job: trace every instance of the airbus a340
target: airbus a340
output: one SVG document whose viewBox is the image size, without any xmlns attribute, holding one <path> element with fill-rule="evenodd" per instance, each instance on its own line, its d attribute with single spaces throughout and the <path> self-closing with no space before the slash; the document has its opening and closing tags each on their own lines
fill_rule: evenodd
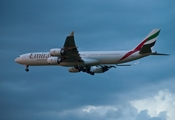
<svg viewBox="0 0 175 120">
<path fill-rule="evenodd" d="M 28 73 L 29 69 L 29 66 L 41 66 L 52 65 L 68 67 L 68 71 L 73 73 L 80 72 L 84 72 L 93 75 L 96 73 L 103 73 L 107 71 L 111 68 L 115 68 L 117 66 L 129 66 L 129 64 L 124 64 L 124 63 L 139 59 L 150 55 L 169 55 L 167 54 L 163 54 L 155 52 L 157 51 L 152 51 L 151 47 L 152 48 L 156 42 L 158 36 L 160 31 L 160 29 L 153 29 L 145 38 L 142 42 L 135 47 L 135 48 L 128 51 L 87 51 L 79 52 L 75 43 L 74 38 L 74 32 L 73 32 L 68 36 L 67 36 L 64 44 L 62 48 L 54 48 L 49 51 L 51 52 L 35 52 L 23 54 L 16 58 L 14 61 L 18 63 L 26 66 L 26 70 Z"/>
</svg>

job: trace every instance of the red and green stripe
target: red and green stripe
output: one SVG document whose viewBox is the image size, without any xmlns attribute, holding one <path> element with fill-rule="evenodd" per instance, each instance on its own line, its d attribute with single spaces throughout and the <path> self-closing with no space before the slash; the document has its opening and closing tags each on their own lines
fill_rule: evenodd
<svg viewBox="0 0 175 120">
<path fill-rule="evenodd" d="M 141 49 L 144 45 L 145 43 L 151 40 L 152 40 L 158 36 L 160 32 L 160 30 L 157 31 L 157 32 L 143 40 L 135 49 L 128 52 L 118 61 L 121 61 L 126 58 L 133 54 L 134 53 L 140 50 L 141 50 Z M 156 40 L 154 41 L 149 44 L 153 44 L 154 46 L 155 41 L 157 40 L 155 39 Z"/>
</svg>

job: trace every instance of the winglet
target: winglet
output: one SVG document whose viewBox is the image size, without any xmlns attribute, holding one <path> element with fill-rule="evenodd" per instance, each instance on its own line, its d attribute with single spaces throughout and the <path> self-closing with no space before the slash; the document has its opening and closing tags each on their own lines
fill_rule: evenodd
<svg viewBox="0 0 175 120">
<path fill-rule="evenodd" d="M 69 36 L 74 36 L 74 32 L 73 30 Z"/>
</svg>

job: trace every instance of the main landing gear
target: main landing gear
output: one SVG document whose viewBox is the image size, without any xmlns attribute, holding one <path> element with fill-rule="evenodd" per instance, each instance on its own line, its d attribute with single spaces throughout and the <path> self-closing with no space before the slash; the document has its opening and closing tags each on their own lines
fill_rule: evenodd
<svg viewBox="0 0 175 120">
<path fill-rule="evenodd" d="M 26 65 L 25 71 L 28 72 L 29 70 L 28 66 L 29 67 L 30 66 Z"/>
<path fill-rule="evenodd" d="M 80 71 L 81 73 L 81 71 L 84 72 L 85 72 L 91 75 L 94 75 L 95 73 L 91 71 L 89 66 L 81 67 L 77 65 L 73 66 Z"/>
</svg>

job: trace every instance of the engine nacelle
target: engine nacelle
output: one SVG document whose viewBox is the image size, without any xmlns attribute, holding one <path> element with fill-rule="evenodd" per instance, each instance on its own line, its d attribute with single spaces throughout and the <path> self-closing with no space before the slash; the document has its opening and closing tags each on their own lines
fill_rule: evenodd
<svg viewBox="0 0 175 120">
<path fill-rule="evenodd" d="M 52 65 L 55 65 L 60 64 L 61 60 L 59 57 L 49 57 L 48 59 L 47 57 L 47 62 Z"/>
<path fill-rule="evenodd" d="M 63 49 L 58 48 L 54 48 L 50 50 L 50 55 L 53 56 L 61 56 L 65 54 L 65 50 Z"/>
<path fill-rule="evenodd" d="M 104 66 L 93 66 L 92 68 L 91 66 L 91 71 L 95 73 L 103 73 L 108 70 L 108 68 Z"/>
<path fill-rule="evenodd" d="M 79 70 L 73 67 L 69 67 L 68 70 L 68 71 L 73 73 L 80 72 Z"/>
</svg>

